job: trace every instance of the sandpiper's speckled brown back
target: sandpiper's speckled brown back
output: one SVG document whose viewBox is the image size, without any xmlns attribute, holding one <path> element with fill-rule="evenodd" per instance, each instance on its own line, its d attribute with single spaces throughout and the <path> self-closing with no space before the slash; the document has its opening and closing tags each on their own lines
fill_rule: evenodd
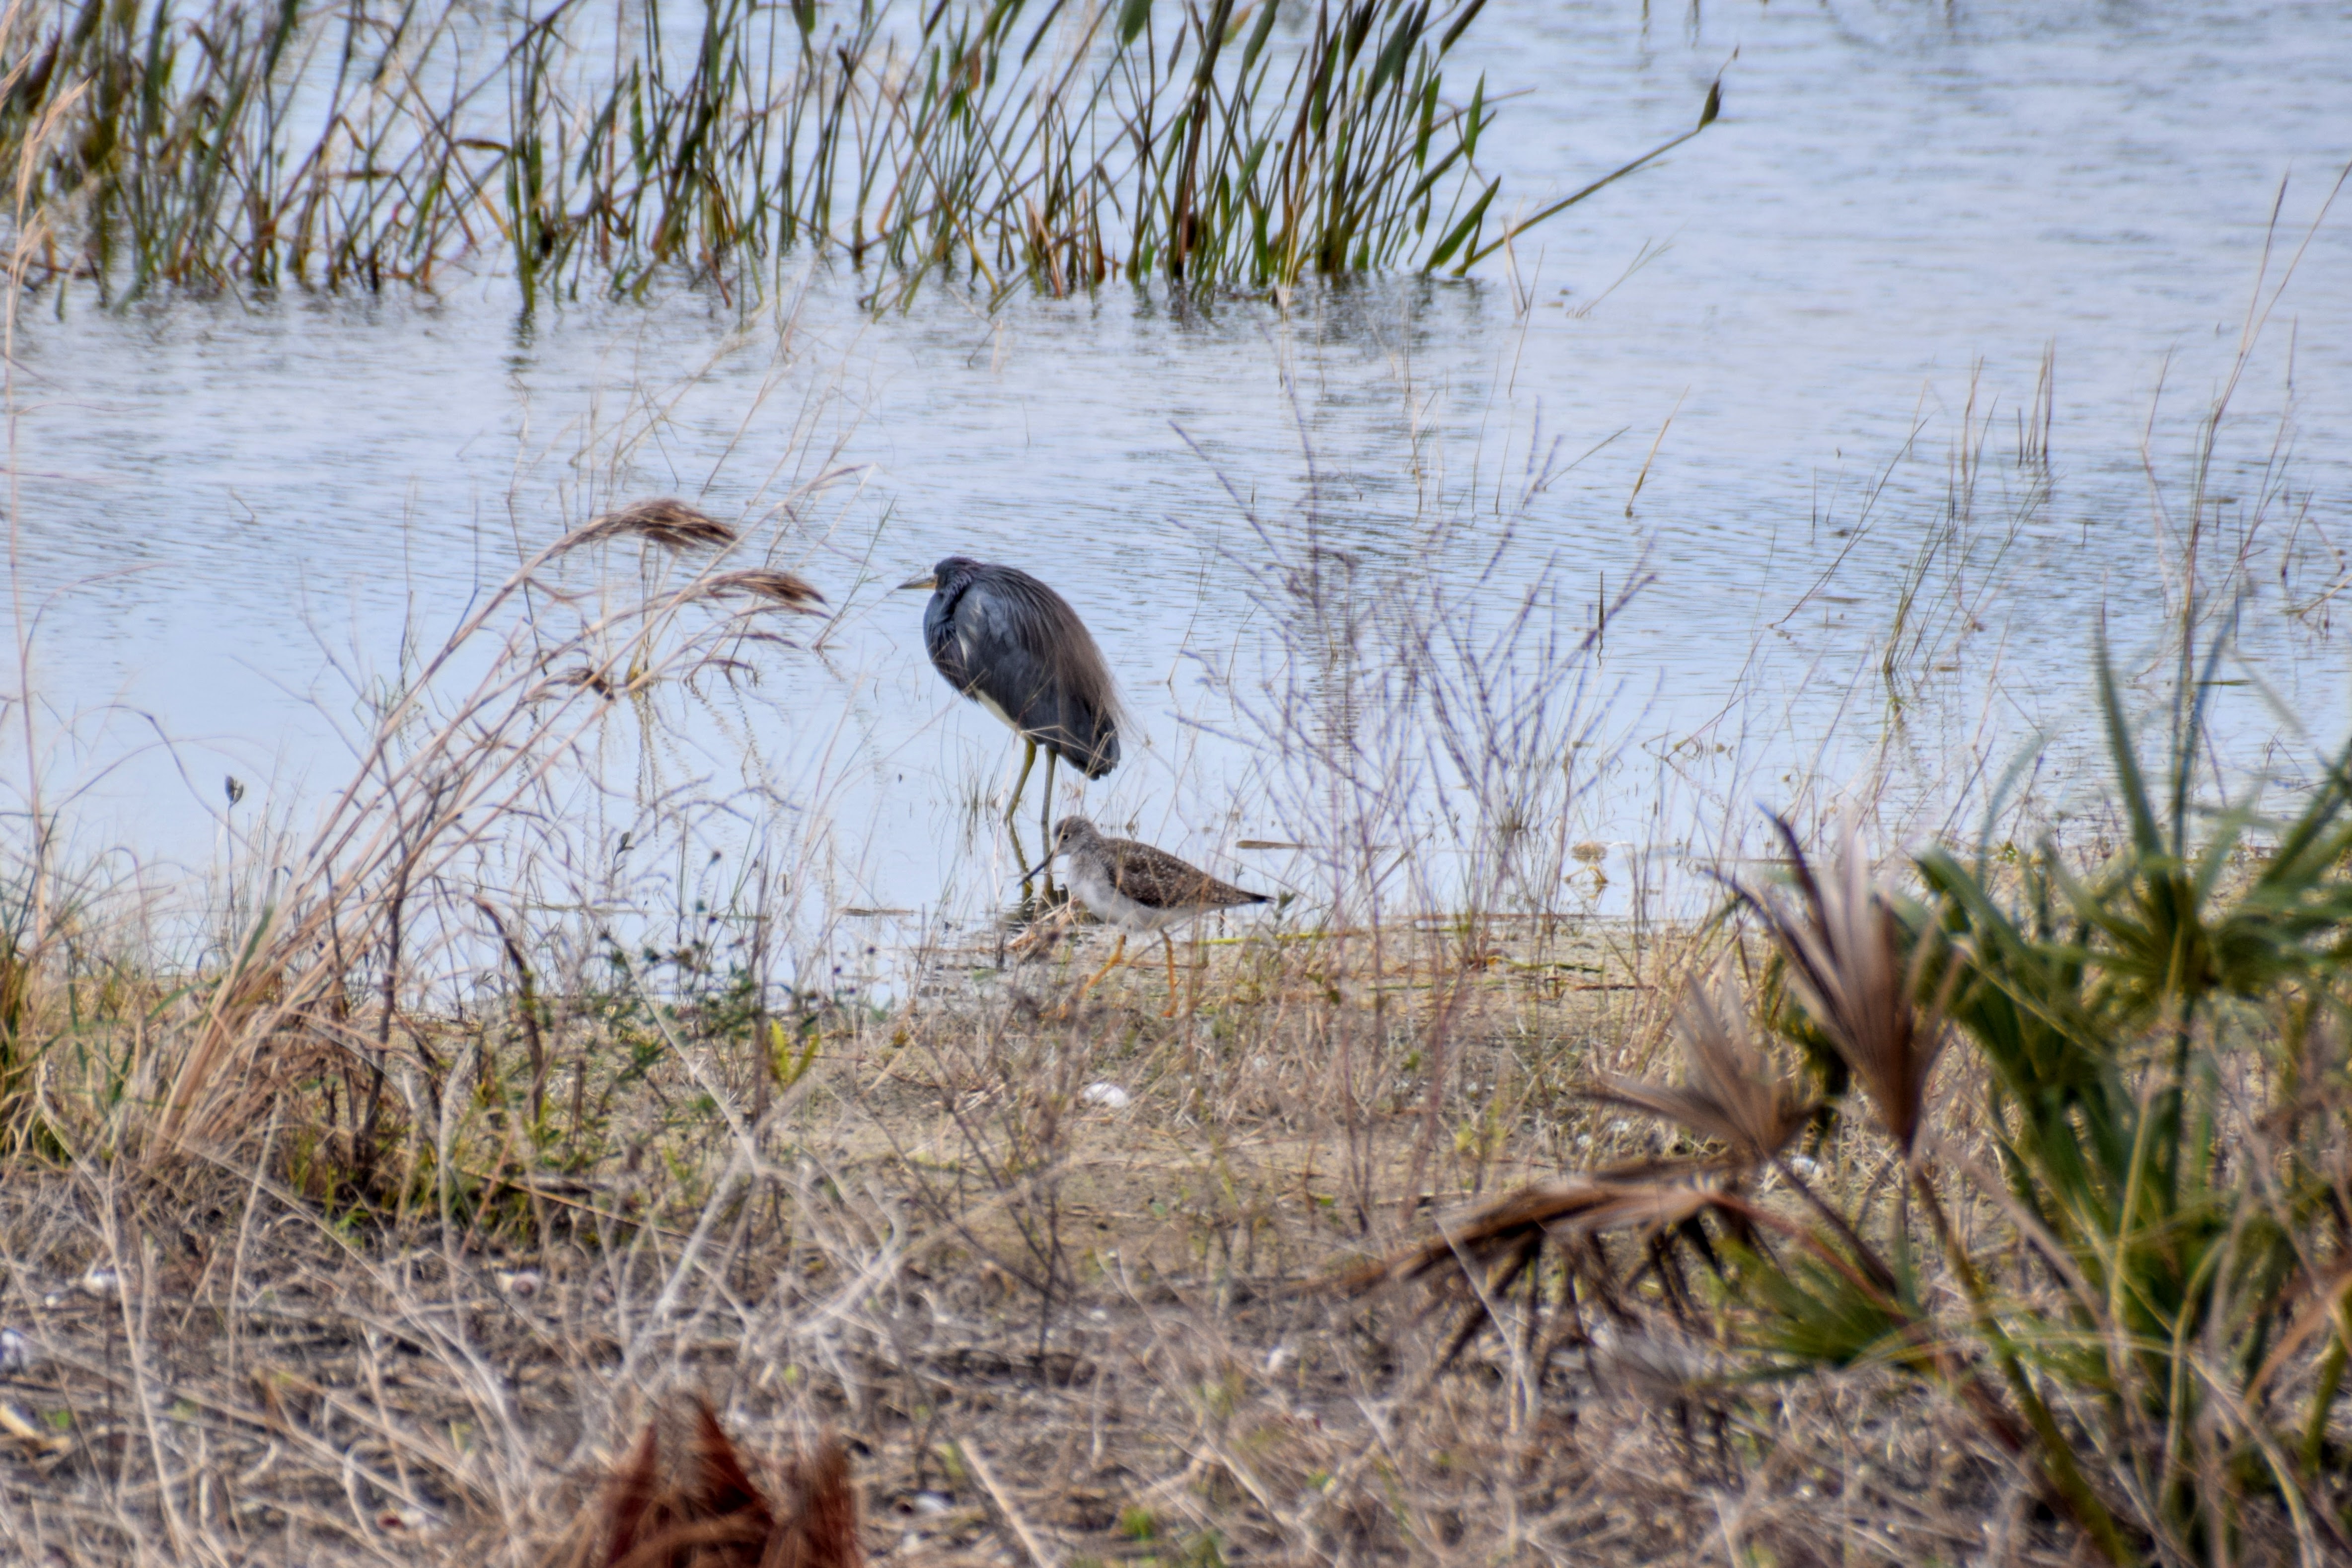
<svg viewBox="0 0 2352 1568">
<path fill-rule="evenodd" d="M 1156 910 L 1203 911 L 1267 902 L 1266 896 L 1241 889 L 1164 851 L 1138 841 L 1104 836 L 1084 818 L 1066 817 L 1057 826 L 1057 838 L 1066 856 L 1092 855 L 1107 861 L 1110 880 L 1118 892 L 1139 904 Z"/>
</svg>

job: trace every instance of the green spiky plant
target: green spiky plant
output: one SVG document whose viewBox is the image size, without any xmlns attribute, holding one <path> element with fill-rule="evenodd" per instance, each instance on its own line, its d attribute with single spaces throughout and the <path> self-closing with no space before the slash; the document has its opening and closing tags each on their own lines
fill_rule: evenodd
<svg viewBox="0 0 2352 1568">
<path fill-rule="evenodd" d="M 2057 1500 L 2112 1560 L 2237 1561 L 2255 1500 L 2276 1505 L 2303 1557 L 2347 1550 L 2340 1453 L 2328 1431 L 2352 1331 L 2346 1310 L 2352 1265 L 2342 1187 L 2347 1104 L 2341 1043 L 2352 907 L 2352 776 L 2340 755 L 2297 815 L 2265 845 L 2253 805 L 2237 802 L 2197 825 L 2202 695 L 2188 700 L 2158 793 L 2151 785 L 2103 648 L 2098 688 L 2126 842 L 2098 868 L 2078 876 L 2053 847 L 2009 868 L 1983 847 L 1971 859 L 1936 847 L 1916 858 L 1927 902 L 1911 906 L 1872 886 L 1851 843 L 1832 888 L 1819 884 L 1791 834 L 1796 903 L 1751 895 L 1810 1022 L 1832 1043 L 1903 1156 L 1904 1195 L 1915 1201 L 1968 1308 L 1959 1323 L 1903 1302 L 1897 1336 L 1965 1343 L 1997 1372 L 2012 1427 Z M 1756 1272 L 1759 1342 L 1804 1365 L 1883 1354 L 1865 1325 L 1890 1303 L 1835 1273 L 1798 1282 L 1769 1268 Z M 1993 1163 L 1978 1160 L 1963 1105 L 1932 1106 L 1926 1093 L 1939 1039 L 1965 1049 L 1985 1090 L 1974 1120 Z M 2003 1222 L 1964 1242 L 1947 1210 L 1966 1202 L 1994 1209 Z M 1860 1264 L 1874 1260 L 1855 1213 L 1842 1237 Z"/>
<path fill-rule="evenodd" d="M 2126 841 L 2099 867 L 2077 872 L 2054 846 L 2022 860 L 1933 847 L 1914 859 L 1921 897 L 1904 897 L 1875 878 L 1853 830 L 1832 863 L 1817 867 L 1787 823 L 1788 887 L 1737 892 L 1772 949 L 1766 1023 L 1795 1055 L 1831 1050 L 1858 1093 L 1834 1104 L 1822 1166 L 1789 1158 L 1810 1110 L 1747 1042 L 1738 1013 L 1696 994 L 1680 1019 L 1689 1071 L 1683 1086 L 1602 1081 L 1595 1096 L 1681 1125 L 1705 1142 L 1702 1155 L 1520 1192 L 1381 1271 L 1381 1278 L 1496 1264 L 1486 1289 L 1528 1279 L 1546 1238 L 1570 1251 L 1568 1274 L 1592 1274 L 1600 1254 L 1574 1250 L 1608 1228 L 1647 1231 L 1655 1281 L 1659 1244 L 1689 1251 L 1715 1271 L 1719 1302 L 1709 1337 L 1744 1346 L 1769 1377 L 1874 1365 L 1918 1379 L 1946 1393 L 2105 1559 L 2115 1563 L 2340 1562 L 2352 1548 L 2352 1458 L 2335 1417 L 2352 1337 L 2352 1087 L 2344 1046 L 2352 1013 L 2352 751 L 2337 757 L 2292 820 L 2267 823 L 2249 801 L 2202 816 L 2197 798 L 2202 702 L 2185 700 L 2160 787 L 2153 789 L 2102 649 L 2099 689 Z M 1643 1306 L 1640 1274 L 1609 1278 L 1582 1283 L 1621 1310 Z M 1652 1301 L 1689 1323 L 1689 1293 L 1660 1289 Z M 1858 1173 L 1890 1157 L 1896 1181 L 1871 1184 Z"/>
<path fill-rule="evenodd" d="M 2336 757 L 2300 813 L 2264 844 L 2251 804 L 2231 805 L 2193 838 L 2195 761 L 2202 738 L 2201 694 L 2178 732 L 2161 798 L 2151 791 L 2104 654 L 2099 687 L 2127 843 L 2092 876 L 2076 878 L 2054 852 L 2027 860 L 2004 890 L 1990 859 L 1929 850 L 1917 865 L 1934 903 L 1916 948 L 1937 973 L 1949 1019 L 1987 1069 L 1983 1121 L 2000 1165 L 1998 1179 L 1955 1159 L 1957 1173 L 2008 1204 L 2020 1238 L 2064 1289 L 1986 1316 L 2047 1383 L 2064 1389 L 2082 1428 L 2069 1439 L 2106 1455 L 2112 1485 L 2138 1532 L 2169 1559 L 2234 1561 L 2250 1499 L 2279 1502 L 2305 1556 L 2349 1550 L 2329 1420 L 2352 1336 L 2343 1160 L 2347 1125 L 2343 1035 L 2351 919 L 2352 752 Z"/>
</svg>

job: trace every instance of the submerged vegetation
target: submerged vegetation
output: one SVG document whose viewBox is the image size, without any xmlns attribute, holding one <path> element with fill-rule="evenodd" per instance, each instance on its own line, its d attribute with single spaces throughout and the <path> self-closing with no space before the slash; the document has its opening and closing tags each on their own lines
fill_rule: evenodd
<svg viewBox="0 0 2352 1568">
<path fill-rule="evenodd" d="M 1399 267 L 1456 271 L 1693 133 L 1538 211 L 1510 217 L 1476 154 L 1497 114 L 1482 76 L 1465 93 L 1444 73 L 1486 0 L 1083 0 L 761 5 L 734 0 L 666 11 L 660 0 L 557 0 L 536 11 L 458 5 L 130 4 L 123 0 L 14 0 L 0 21 L 0 165 L 12 172 L 24 279 L 89 279 L 111 300 L 169 289 L 429 287 L 460 267 L 510 270 L 525 306 L 593 289 L 638 295 L 666 272 L 756 292 L 761 264 L 806 246 L 874 270 L 877 299 L 900 298 L 928 277 L 951 277 L 990 297 L 1025 288 L 1066 294 L 1119 276 L 1256 290 L 1324 275 Z"/>
</svg>

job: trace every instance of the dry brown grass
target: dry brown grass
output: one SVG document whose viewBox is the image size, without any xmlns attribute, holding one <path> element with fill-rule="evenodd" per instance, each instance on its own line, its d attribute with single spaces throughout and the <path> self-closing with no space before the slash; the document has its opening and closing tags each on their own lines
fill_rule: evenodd
<svg viewBox="0 0 2352 1568">
<path fill-rule="evenodd" d="M 601 1508 L 576 1521 L 571 1551 L 560 1551 L 553 1561 L 572 1568 L 861 1568 L 864 1558 L 846 1448 L 832 1438 L 762 1477 L 746 1460 L 706 1402 L 693 1399 L 673 1403 L 649 1422 L 608 1489 Z"/>
<path fill-rule="evenodd" d="M 718 594 L 738 594 L 766 600 L 779 606 L 804 613 L 819 613 L 814 607 L 824 603 L 824 595 L 802 576 L 789 572 L 765 569 L 750 569 L 719 574 L 709 581 L 709 591 Z"/>
<path fill-rule="evenodd" d="M 245 1136 L 168 1167 L 100 1148 L 16 1159 L 0 1222 L 5 1320 L 29 1337 L 32 1362 L 9 1378 L 0 1540 L 26 1561 L 533 1562 L 570 1542 L 652 1407 L 680 1390 L 706 1396 L 758 1465 L 833 1428 L 848 1442 L 875 1562 L 1287 1561 L 1893 1561 L 1980 1542 L 1991 1518 L 2027 1562 L 2046 1532 L 2004 1466 L 1929 1400 L 1867 1375 L 1780 1393 L 1733 1390 L 1712 1346 L 1675 1336 L 1632 1250 L 1622 1312 L 1591 1302 L 1544 1314 L 1499 1304 L 1514 1331 L 1472 1342 L 1410 1291 L 1356 1300 L 1308 1287 L 1399 1243 L 1429 1214 L 1563 1166 L 1663 1154 L 1656 1132 L 1576 1092 L 1591 1074 L 1650 1070 L 1678 979 L 1703 956 L 1688 937 L 1635 953 L 1622 932 L 1495 923 L 1474 947 L 1444 921 L 1382 932 L 1202 944 L 1194 1016 L 1163 1022 L 1156 973 L 1123 970 L 1070 1022 L 1054 1017 L 1107 932 L 997 973 L 983 950 L 938 953 L 936 989 L 908 1007 L 824 1014 L 798 1055 L 682 1013 L 673 1049 L 623 1084 L 635 1045 L 583 995 L 555 999 L 553 1058 L 586 1064 L 603 1121 L 529 1152 L 529 1076 L 508 1017 L 404 1019 L 478 1076 L 385 1111 L 372 1192 L 311 1129 L 319 1084 L 283 1088 Z M 1443 1094 L 1425 1072 L 1436 1030 L 1453 1039 Z"/>
<path fill-rule="evenodd" d="M 1561 721 L 1535 699 L 1559 670 L 1445 693 L 1482 812 L 1454 913 L 1383 888 L 1439 884 L 1391 852 L 1407 807 L 1383 766 L 1411 714 L 1366 700 L 1343 731 L 1266 689 L 1266 721 L 1336 805 L 1310 859 L 1331 900 L 1188 943 L 1181 1008 L 1148 964 L 1077 995 L 1108 934 L 1084 925 L 908 953 L 905 995 L 782 984 L 763 942 L 794 917 L 751 889 L 731 953 L 620 896 L 574 829 L 582 736 L 687 677 L 727 678 L 741 617 L 710 602 L 722 573 L 592 595 L 543 569 L 558 545 L 503 591 L 534 595 L 527 637 L 491 603 L 378 712 L 357 768 L 266 901 L 233 900 L 223 937 L 184 968 L 160 962 L 152 894 L 115 895 L 44 858 L 16 867 L 0 1102 L 0 1553 L 35 1562 L 427 1562 L 529 1565 L 572 1551 L 653 1411 L 706 1398 L 758 1475 L 838 1433 L 876 1562 L 2058 1563 L 2074 1533 L 1963 1344 L 1899 1339 L 1784 1382 L 1722 1302 L 1732 1247 L 1801 1248 L 1874 1299 L 1914 1290 L 1926 1324 L 1960 1292 L 1894 1201 L 1919 1106 L 1974 1091 L 1906 1003 L 1914 975 L 1860 859 L 1772 904 L 1795 986 L 1884 1113 L 1810 1134 L 1790 1053 L 1698 979 L 1761 963 L 1734 928 L 1599 922 L 1575 909 Z M 1988 1190 L 1937 1208 L 1936 1232 L 1982 1252 L 2012 1221 Z M 1934 1159 L 1981 1158 L 1983 1125 L 1937 1112 Z M 1847 1207 L 1891 1237 L 1877 1249 L 1804 1233 Z M 1307 594 L 1298 616 L 1345 647 L 1350 604 Z M 1436 624 L 1445 605 L 1388 600 L 1391 637 Z M 1473 648 L 1430 663 L 1439 676 L 1512 664 Z M 2237 1560 L 2282 1560 L 2279 1538 L 2252 1532 Z M 2313 1328 L 2294 1351 L 2298 1389 L 2326 1342 Z"/>
</svg>

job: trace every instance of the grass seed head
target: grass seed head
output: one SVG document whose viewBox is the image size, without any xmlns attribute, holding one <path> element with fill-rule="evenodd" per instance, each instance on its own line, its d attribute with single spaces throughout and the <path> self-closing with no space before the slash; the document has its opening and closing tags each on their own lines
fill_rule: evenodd
<svg viewBox="0 0 2352 1568">
<path fill-rule="evenodd" d="M 563 544 L 566 550 L 624 536 L 634 536 L 675 552 L 698 548 L 725 549 L 740 540 L 737 531 L 677 498 L 661 498 L 640 501 L 603 515 L 577 531 Z"/>
<path fill-rule="evenodd" d="M 709 579 L 706 590 L 714 595 L 744 595 L 766 600 L 778 607 L 807 614 L 820 614 L 816 607 L 825 603 L 824 596 L 811 583 L 791 572 L 769 569 L 751 569 L 720 574 Z"/>
</svg>

